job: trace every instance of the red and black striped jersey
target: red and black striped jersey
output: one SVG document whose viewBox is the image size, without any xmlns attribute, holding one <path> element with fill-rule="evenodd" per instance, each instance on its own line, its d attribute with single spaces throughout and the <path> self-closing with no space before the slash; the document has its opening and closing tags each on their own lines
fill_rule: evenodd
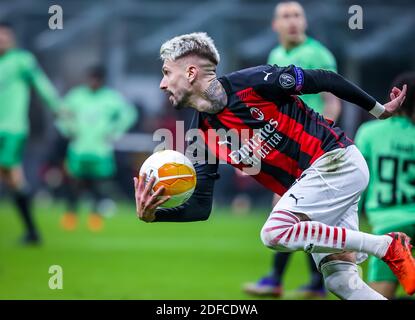
<svg viewBox="0 0 415 320">
<path fill-rule="evenodd" d="M 216 114 L 196 112 L 190 128 L 198 128 L 196 135 L 191 138 L 194 133 L 189 135 L 190 143 L 185 153 L 193 159 L 197 177 L 197 184 L 193 194 L 187 202 L 175 208 L 157 208 L 154 222 L 181 222 L 206 220 L 210 215 L 212 207 L 214 185 L 217 178 L 218 158 L 240 169 L 255 169 L 256 174 L 249 173 L 267 188 L 281 195 L 291 186 L 295 179 L 319 157 L 326 152 L 354 144 L 343 131 L 304 104 L 298 95 L 329 92 L 340 98 L 370 111 L 376 104 L 376 100 L 363 90 L 337 73 L 323 70 L 303 70 L 294 66 L 283 67 L 264 65 L 235 72 L 218 79 L 225 89 L 228 101 L 224 109 Z M 196 138 L 200 132 L 204 142 Z M 199 153 L 200 148 L 205 151 Z"/>
<path fill-rule="evenodd" d="M 324 153 L 337 148 L 341 148 L 354 144 L 341 129 L 306 105 L 299 97 L 305 84 L 304 71 L 300 68 L 294 66 L 282 67 L 267 65 L 263 65 L 231 73 L 218 79 L 225 89 L 228 100 L 227 104 L 220 113 L 212 114 L 199 112 L 197 126 L 203 133 L 204 140 L 209 150 L 215 157 L 249 173 L 254 178 L 267 188 L 280 195 L 284 194 L 305 169 Z"/>
</svg>

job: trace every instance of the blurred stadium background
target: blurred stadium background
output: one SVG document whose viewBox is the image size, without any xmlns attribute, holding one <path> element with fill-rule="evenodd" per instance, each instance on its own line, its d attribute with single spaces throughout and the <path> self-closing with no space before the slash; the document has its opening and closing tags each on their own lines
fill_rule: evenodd
<svg viewBox="0 0 415 320">
<path fill-rule="evenodd" d="M 6 198 L 0 198 L 0 299 L 36 299 L 40 298 L 121 299 L 248 299 L 240 290 L 242 282 L 256 278 L 266 271 L 270 263 L 270 253 L 260 242 L 259 231 L 271 207 L 272 194 L 252 180 L 236 175 L 232 168 L 221 167 L 222 178 L 216 186 L 215 205 L 211 221 L 186 225 L 172 224 L 147 225 L 136 220 L 134 210 L 132 176 L 157 144 L 152 137 L 154 130 L 161 127 L 175 129 L 176 120 L 188 121 L 190 113 L 172 111 L 159 88 L 161 62 L 157 57 L 160 44 L 174 35 L 196 31 L 206 31 L 213 37 L 222 56 L 219 74 L 266 62 L 269 51 L 278 43 L 270 24 L 276 1 L 220 0 L 195 1 L 143 0 L 98 1 L 88 0 L 46 1 L 17 0 L 0 2 L 0 19 L 11 22 L 16 32 L 20 47 L 32 51 L 62 96 L 73 86 L 83 81 L 86 68 L 101 62 L 108 70 L 108 84 L 118 90 L 135 105 L 140 118 L 131 131 L 116 143 L 118 171 L 115 181 L 107 186 L 112 198 L 105 203 L 108 219 L 105 230 L 97 235 L 81 228 L 70 234 L 58 228 L 59 217 L 64 210 L 62 199 L 64 192 L 59 175 L 43 175 L 46 164 L 59 155 L 60 148 L 55 148 L 57 137 L 52 116 L 35 95 L 32 100 L 30 112 L 31 133 L 25 152 L 25 173 L 36 195 L 35 213 L 43 238 L 43 246 L 31 248 L 20 248 L 16 240 L 22 229 L 13 208 Z M 409 0 L 381 1 L 359 1 L 364 13 L 363 31 L 348 29 L 348 8 L 357 1 L 336 0 L 330 1 L 298 1 L 304 5 L 309 23 L 308 33 L 326 45 L 335 55 L 340 73 L 358 84 L 381 101 L 388 99 L 385 95 L 393 78 L 402 71 L 415 69 L 414 2 Z M 352 138 L 359 125 L 370 118 L 358 108 L 344 103 L 340 124 Z M 286 289 L 293 289 L 307 281 L 303 253 L 296 253 L 286 276 Z M 53 264 L 62 265 L 64 272 L 64 290 L 48 289 L 48 267 Z M 49 6 L 54 4 L 63 6 L 63 30 L 48 30 Z M 89 202 L 85 199 L 85 212 Z M 363 216 L 363 228 L 367 229 Z"/>
</svg>

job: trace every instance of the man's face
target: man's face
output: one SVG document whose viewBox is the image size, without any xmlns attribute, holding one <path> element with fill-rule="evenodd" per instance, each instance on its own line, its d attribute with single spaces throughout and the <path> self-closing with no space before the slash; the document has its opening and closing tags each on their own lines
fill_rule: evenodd
<svg viewBox="0 0 415 320">
<path fill-rule="evenodd" d="M 176 109 L 180 109 L 186 106 L 187 100 L 190 94 L 191 86 L 188 80 L 186 66 L 184 62 L 179 60 L 177 61 L 170 61 L 166 60 L 163 65 L 162 69 L 163 77 L 160 83 L 160 89 L 164 91 L 168 96 L 170 102 Z"/>
<path fill-rule="evenodd" d="M 14 36 L 13 32 L 10 28 L 4 27 L 0 27 L 0 53 L 6 52 L 6 51 L 14 46 Z"/>
<path fill-rule="evenodd" d="M 294 44 L 303 41 L 307 24 L 303 8 L 298 3 L 292 2 L 294 3 L 285 3 L 280 5 L 276 8 L 275 17 L 273 23 L 273 30 L 278 33 L 282 42 L 292 43 Z"/>
<path fill-rule="evenodd" d="M 103 80 L 97 77 L 93 76 L 90 75 L 87 80 L 87 83 L 89 87 L 93 90 L 96 90 L 103 86 Z"/>
</svg>

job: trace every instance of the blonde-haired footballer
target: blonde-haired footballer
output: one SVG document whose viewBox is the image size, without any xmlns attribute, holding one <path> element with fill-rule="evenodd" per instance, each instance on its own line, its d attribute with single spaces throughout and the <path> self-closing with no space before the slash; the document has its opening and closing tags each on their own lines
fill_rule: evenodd
<svg viewBox="0 0 415 320">
<path fill-rule="evenodd" d="M 387 119 L 396 112 L 405 98 L 406 86 L 401 90 L 395 87 L 391 93 L 391 101 L 383 105 L 361 89 L 334 72 L 302 69 L 293 65 L 282 67 L 274 65 L 261 65 L 217 77 L 216 68 L 220 58 L 212 40 L 206 33 L 194 33 L 176 37 L 164 43 L 161 47 L 162 68 L 163 76 L 159 87 L 167 94 L 172 105 L 177 109 L 188 107 L 195 109 L 193 127 L 198 128 L 210 152 L 238 169 L 247 170 L 257 165 L 258 172 L 252 177 L 269 189 L 282 197 L 271 213 L 261 231 L 261 238 L 264 245 L 274 250 L 287 252 L 303 250 L 312 254 L 329 290 L 342 299 L 386 299 L 360 280 L 356 264 L 364 260 L 368 254 L 383 258 L 409 294 L 415 293 L 415 261 L 410 252 L 409 238 L 403 233 L 391 233 L 384 235 L 374 235 L 358 231 L 357 204 L 360 196 L 368 184 L 369 174 L 365 160 L 359 151 L 341 129 L 317 114 L 300 99 L 297 95 L 326 91 L 361 107 L 381 119 Z M 137 216 L 141 220 L 148 222 L 174 221 L 179 222 L 206 220 L 211 212 L 214 183 L 217 176 L 218 163 L 200 161 L 194 165 L 197 173 L 197 184 L 194 194 L 186 203 L 176 208 L 162 209 L 157 207 L 168 199 L 161 188 L 151 195 L 150 191 L 155 181 L 153 176 L 146 184 L 144 176 L 134 179 Z M 240 148 L 235 149 L 226 144 L 218 145 L 219 135 L 213 139 L 207 135 L 231 128 L 237 131 L 251 130 L 251 137 L 240 142 Z M 296 194 L 297 201 L 288 194 Z"/>
</svg>

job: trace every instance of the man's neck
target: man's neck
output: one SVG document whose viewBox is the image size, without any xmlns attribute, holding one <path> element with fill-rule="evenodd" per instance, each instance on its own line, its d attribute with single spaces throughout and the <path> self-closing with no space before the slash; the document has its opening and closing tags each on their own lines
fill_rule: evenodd
<svg viewBox="0 0 415 320">
<path fill-rule="evenodd" d="M 213 114 L 217 113 L 223 110 L 227 103 L 227 95 L 225 90 L 220 82 L 215 78 L 213 78 L 207 82 L 205 88 L 201 88 L 201 93 L 195 95 L 191 98 L 189 102 L 191 106 L 200 112 L 203 112 Z"/>
<path fill-rule="evenodd" d="M 9 49 L 1 50 L 0 51 L 0 56 L 5 55 L 10 49 L 11 51 L 10 47 Z"/>
<path fill-rule="evenodd" d="M 287 51 L 292 50 L 294 48 L 299 46 L 305 42 L 307 37 L 305 36 L 307 35 L 303 35 L 301 38 L 301 40 L 297 42 L 290 42 L 282 40 L 281 39 L 281 44 L 284 48 Z"/>
</svg>

